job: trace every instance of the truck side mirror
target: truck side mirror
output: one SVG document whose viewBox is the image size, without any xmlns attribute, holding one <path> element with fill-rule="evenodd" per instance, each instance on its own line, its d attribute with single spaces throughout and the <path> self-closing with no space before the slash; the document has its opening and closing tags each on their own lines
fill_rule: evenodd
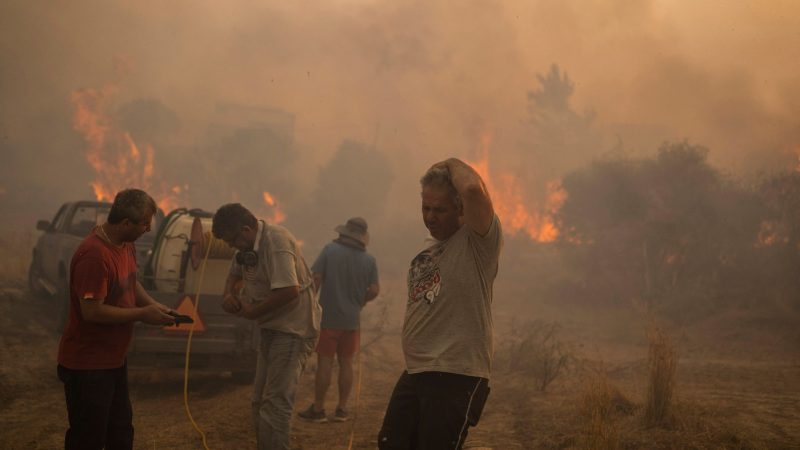
<svg viewBox="0 0 800 450">
<path fill-rule="evenodd" d="M 48 221 L 44 220 L 39 220 L 36 225 L 36 229 L 38 230 L 45 231 L 49 231 L 51 227 L 50 223 Z"/>
</svg>

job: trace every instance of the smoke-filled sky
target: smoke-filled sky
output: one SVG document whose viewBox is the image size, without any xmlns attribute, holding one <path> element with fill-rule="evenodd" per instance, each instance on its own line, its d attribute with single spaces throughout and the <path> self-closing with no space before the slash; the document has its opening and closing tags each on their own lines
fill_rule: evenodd
<svg viewBox="0 0 800 450">
<path fill-rule="evenodd" d="M 73 91 L 114 86 L 113 103 L 117 106 L 138 99 L 155 99 L 173 111 L 181 124 L 163 147 L 154 146 L 156 170 L 172 148 L 202 147 L 216 108 L 220 103 L 281 109 L 294 116 L 294 144 L 300 169 L 292 169 L 312 189 L 318 172 L 346 138 L 363 142 L 386 154 L 395 171 L 390 201 L 417 216 L 417 178 L 431 163 L 450 155 L 476 159 L 482 136 L 491 134 L 490 152 L 498 170 L 518 167 L 528 139 L 528 93 L 539 88 L 537 77 L 556 63 L 576 85 L 570 104 L 576 112 L 594 110 L 598 157 L 620 141 L 629 153 L 651 154 L 663 140 L 688 140 L 710 147 L 712 163 L 739 173 L 795 163 L 800 145 L 800 3 L 793 0 L 680 1 L 676 0 L 385 1 L 355 0 L 288 2 L 266 1 L 47 1 L 5 0 L 0 9 L 0 144 L 3 157 L 0 205 L 29 221 L 33 213 L 48 216 L 61 201 L 89 197 L 94 173 L 85 158 L 86 142 L 73 128 Z M 584 155 L 558 167 L 576 167 L 586 162 Z M 42 212 L 22 206 L 34 200 Z"/>
</svg>

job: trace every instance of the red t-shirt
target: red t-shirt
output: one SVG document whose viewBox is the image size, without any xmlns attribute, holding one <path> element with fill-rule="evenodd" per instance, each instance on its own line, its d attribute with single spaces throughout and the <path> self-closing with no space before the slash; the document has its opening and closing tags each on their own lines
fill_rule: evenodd
<svg viewBox="0 0 800 450">
<path fill-rule="evenodd" d="M 132 243 L 126 243 L 120 248 L 107 243 L 92 232 L 80 245 L 73 256 L 70 266 L 70 315 L 59 344 L 58 363 L 70 369 L 108 369 L 121 367 L 124 363 L 133 332 L 133 322 L 118 324 L 103 324 L 88 322 L 83 319 L 79 302 L 86 298 L 105 299 L 104 304 L 125 308 L 136 307 L 135 294 L 137 270 L 134 247 Z"/>
</svg>

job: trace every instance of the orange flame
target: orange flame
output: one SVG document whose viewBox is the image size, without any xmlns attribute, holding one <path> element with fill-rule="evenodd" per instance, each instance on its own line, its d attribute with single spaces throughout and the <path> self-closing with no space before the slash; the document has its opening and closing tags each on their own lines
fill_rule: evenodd
<svg viewBox="0 0 800 450">
<path fill-rule="evenodd" d="M 279 224 L 283 222 L 286 218 L 286 216 L 278 206 L 277 202 L 274 198 L 268 191 L 263 191 L 263 199 L 266 206 L 269 211 L 267 217 L 268 221 L 275 224 Z"/>
<path fill-rule="evenodd" d="M 537 242 L 553 242 L 558 238 L 560 231 L 554 219 L 556 214 L 568 197 L 561 184 L 559 179 L 547 183 L 547 192 L 544 207 L 539 211 L 532 210 L 527 206 L 528 202 L 523 188 L 512 174 L 502 173 L 496 179 L 490 175 L 489 164 L 489 150 L 492 138 L 491 133 L 484 133 L 481 137 L 481 159 L 476 162 L 468 162 L 482 178 L 490 193 L 495 211 L 503 224 L 504 230 L 513 234 L 523 232 L 531 239 Z"/>
<path fill-rule="evenodd" d="M 778 221 L 770 220 L 766 220 L 761 222 L 757 238 L 756 247 L 762 248 L 777 245 L 786 245 L 789 241 L 786 226 Z"/>
<path fill-rule="evenodd" d="M 84 89 L 73 92 L 71 98 L 75 111 L 73 122 L 74 129 L 82 134 L 88 146 L 85 157 L 96 173 L 96 179 L 90 183 L 97 201 L 112 201 L 116 193 L 124 188 L 137 187 L 147 191 L 157 199 L 160 208 L 165 211 L 173 210 L 178 204 L 179 187 L 168 187 L 166 183 L 153 181 L 155 172 L 154 159 L 154 149 L 149 143 L 144 145 L 142 151 L 128 132 L 117 129 L 108 112 L 119 89 L 114 85 L 107 85 L 100 89 Z"/>
</svg>

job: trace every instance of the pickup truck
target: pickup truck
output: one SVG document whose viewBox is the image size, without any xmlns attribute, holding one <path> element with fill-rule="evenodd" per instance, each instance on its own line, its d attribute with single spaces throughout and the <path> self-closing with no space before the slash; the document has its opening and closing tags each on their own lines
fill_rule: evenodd
<svg viewBox="0 0 800 450">
<path fill-rule="evenodd" d="M 154 217 L 153 230 L 135 241 L 139 280 L 152 297 L 182 314 L 193 315 L 195 300 L 199 300 L 192 341 L 191 358 L 192 367 L 231 372 L 235 380 L 250 381 L 255 369 L 257 332 L 252 322 L 226 313 L 221 309 L 221 296 L 233 251 L 210 234 L 212 214 L 201 210 L 180 208 L 165 215 L 160 210 Z M 80 243 L 95 227 L 106 220 L 111 204 L 97 201 L 76 201 L 63 204 L 51 221 L 39 220 L 37 229 L 43 231 L 34 248 L 28 278 L 31 293 L 52 299 L 62 328 L 68 315 L 69 266 L 72 256 Z M 130 367 L 183 367 L 189 324 L 161 327 L 137 323 L 128 358 Z"/>
<path fill-rule="evenodd" d="M 42 234 L 38 239 L 34 248 L 28 274 L 28 283 L 30 291 L 35 294 L 48 296 L 56 301 L 55 308 L 59 318 L 59 325 L 64 326 L 68 310 L 66 301 L 60 301 L 68 298 L 68 285 L 69 267 L 72 256 L 80 243 L 98 225 L 104 222 L 111 208 L 111 203 L 94 201 L 77 201 L 65 203 L 59 208 L 52 221 L 38 220 L 36 227 Z M 142 236 L 135 244 L 138 262 L 147 261 L 153 245 L 153 231 Z M 159 211 L 154 217 L 154 226 L 158 226 L 163 218 L 163 212 Z"/>
</svg>

